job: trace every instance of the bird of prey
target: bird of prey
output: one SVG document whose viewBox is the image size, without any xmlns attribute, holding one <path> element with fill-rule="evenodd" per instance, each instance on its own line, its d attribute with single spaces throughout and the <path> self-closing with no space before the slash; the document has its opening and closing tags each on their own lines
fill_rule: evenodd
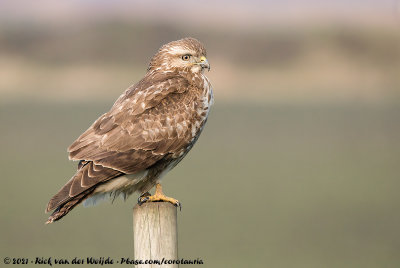
<svg viewBox="0 0 400 268">
<path fill-rule="evenodd" d="M 76 174 L 50 199 L 45 212 L 54 211 L 45 223 L 51 223 L 62 218 L 77 205 L 83 201 L 88 206 L 105 197 L 115 198 L 120 195 L 125 199 L 134 192 L 140 193 L 139 204 L 146 202 L 166 201 L 180 207 L 179 201 L 163 194 L 160 179 L 184 158 L 197 140 L 206 122 L 213 99 L 212 86 L 203 71 L 210 69 L 203 44 L 193 38 L 185 38 L 163 45 L 151 60 L 146 74 L 142 80 L 128 88 L 116 101 L 110 110 L 101 116 L 68 148 L 69 159 L 79 161 Z M 155 195 L 150 195 L 148 191 L 156 185 Z"/>
</svg>

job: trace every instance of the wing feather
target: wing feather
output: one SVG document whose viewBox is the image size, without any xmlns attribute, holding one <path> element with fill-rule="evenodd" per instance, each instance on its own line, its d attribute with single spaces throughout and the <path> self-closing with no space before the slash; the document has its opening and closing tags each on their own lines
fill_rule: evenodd
<svg viewBox="0 0 400 268">
<path fill-rule="evenodd" d="M 156 77 L 146 77 L 136 85 L 128 89 L 116 102 L 110 111 L 104 114 L 68 148 L 70 159 L 92 161 L 96 164 L 130 174 L 148 168 L 167 155 L 176 153 L 192 140 L 190 119 L 192 112 L 186 105 L 180 105 L 188 102 L 187 97 L 191 86 L 187 80 L 179 75 L 166 73 L 162 77 L 158 72 Z"/>
</svg>

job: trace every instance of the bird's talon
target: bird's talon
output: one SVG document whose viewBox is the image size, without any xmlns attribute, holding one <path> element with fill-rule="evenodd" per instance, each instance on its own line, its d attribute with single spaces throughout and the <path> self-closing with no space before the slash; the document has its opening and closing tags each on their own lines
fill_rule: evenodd
<svg viewBox="0 0 400 268">
<path fill-rule="evenodd" d="M 138 198 L 138 204 L 141 205 L 146 202 L 150 199 L 148 196 L 143 196 L 145 197 L 142 196 Z"/>
<path fill-rule="evenodd" d="M 141 205 L 146 202 L 168 202 L 174 205 L 175 207 L 179 207 L 181 212 L 181 203 L 177 200 L 173 198 L 165 196 L 162 191 L 161 185 L 158 182 L 156 185 L 156 191 L 154 195 L 150 195 L 149 191 L 141 195 L 138 199 L 138 204 Z"/>
<path fill-rule="evenodd" d="M 138 197 L 138 201 L 137 201 L 139 205 L 141 205 L 147 201 L 150 199 L 148 198 L 152 195 L 148 192 L 146 192 L 142 194 Z"/>
</svg>

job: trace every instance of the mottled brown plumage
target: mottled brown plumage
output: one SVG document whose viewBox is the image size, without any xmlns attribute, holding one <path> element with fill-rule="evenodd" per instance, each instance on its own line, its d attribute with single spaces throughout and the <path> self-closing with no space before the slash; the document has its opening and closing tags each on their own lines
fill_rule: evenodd
<svg viewBox="0 0 400 268">
<path fill-rule="evenodd" d="M 160 179 L 167 172 L 171 169 L 186 155 L 198 138 L 207 119 L 209 108 L 213 100 L 211 85 L 203 73 L 205 69 L 209 67 L 204 46 L 194 38 L 186 38 L 163 45 L 156 55 L 152 58 L 147 73 L 143 79 L 126 90 L 117 100 L 110 111 L 99 117 L 68 149 L 70 160 L 80 160 L 76 173 L 49 202 L 47 207 L 46 212 L 54 210 L 47 223 L 55 221 L 63 217 L 73 208 L 84 200 L 95 202 L 97 197 L 108 195 L 114 198 L 121 194 L 125 197 L 136 191 L 142 194 L 151 189 Z"/>
</svg>

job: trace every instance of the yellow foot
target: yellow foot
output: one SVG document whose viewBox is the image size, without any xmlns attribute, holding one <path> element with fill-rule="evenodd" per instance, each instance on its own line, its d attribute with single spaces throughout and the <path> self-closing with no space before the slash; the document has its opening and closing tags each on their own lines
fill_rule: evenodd
<svg viewBox="0 0 400 268">
<path fill-rule="evenodd" d="M 173 198 L 165 196 L 162 191 L 162 187 L 161 184 L 157 183 L 156 185 L 156 189 L 155 194 L 151 196 L 150 193 L 147 192 L 141 195 L 138 199 L 138 204 L 140 205 L 146 202 L 169 202 L 178 207 L 179 207 L 181 211 L 181 203 L 177 200 Z"/>
</svg>

